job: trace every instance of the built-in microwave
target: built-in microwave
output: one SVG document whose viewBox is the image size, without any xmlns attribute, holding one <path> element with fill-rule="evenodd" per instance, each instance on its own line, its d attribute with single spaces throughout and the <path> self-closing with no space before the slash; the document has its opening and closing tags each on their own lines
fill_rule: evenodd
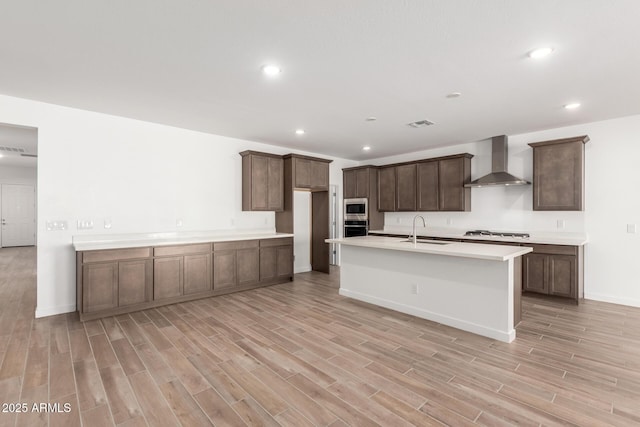
<svg viewBox="0 0 640 427">
<path fill-rule="evenodd" d="M 344 199 L 344 220 L 353 220 L 368 221 L 368 200 L 365 198 L 354 198 L 350 199 Z"/>
</svg>

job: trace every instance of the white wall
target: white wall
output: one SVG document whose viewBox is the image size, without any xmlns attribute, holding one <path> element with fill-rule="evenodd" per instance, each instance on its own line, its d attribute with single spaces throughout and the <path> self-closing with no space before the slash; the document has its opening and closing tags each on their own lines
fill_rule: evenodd
<svg viewBox="0 0 640 427">
<path fill-rule="evenodd" d="M 0 95 L 0 122 L 38 127 L 38 290 L 36 316 L 44 316 L 75 310 L 75 255 L 71 245 L 71 236 L 79 234 L 135 233 L 140 232 L 233 229 L 274 229 L 275 217 L 272 212 L 241 212 L 241 158 L 238 153 L 247 149 L 283 154 L 291 152 L 289 149 L 69 108 Z M 330 165 L 330 184 L 342 185 L 341 168 L 356 165 L 352 161 L 337 159 Z M 67 220 L 70 228 L 65 231 L 46 231 L 45 223 L 54 220 Z M 75 225 L 78 220 L 94 220 L 94 230 L 78 231 Z M 110 219 L 113 225 L 109 231 L 103 228 L 104 219 Z M 184 227 L 177 229 L 176 219 L 182 219 Z"/>
<path fill-rule="evenodd" d="M 640 224 L 640 177 L 637 160 L 640 156 L 640 115 L 517 135 L 509 136 L 509 173 L 532 181 L 532 150 L 527 143 L 589 134 L 591 141 L 586 144 L 586 207 L 584 212 L 532 212 L 532 187 L 526 186 L 472 188 L 472 211 L 452 213 L 423 213 L 429 226 L 468 229 L 480 228 L 517 231 L 582 232 L 588 234 L 589 242 L 585 249 L 585 298 L 636 306 L 640 306 L 640 286 L 637 286 L 638 264 L 640 257 L 640 234 L 627 234 L 627 224 Z M 472 160 L 472 180 L 490 172 L 491 156 L 491 144 L 488 140 L 479 142 L 391 157 L 377 159 L 365 163 L 382 164 L 467 152 L 476 155 Z M 415 213 L 386 213 L 385 226 L 409 225 Z M 557 227 L 557 219 L 565 220 L 565 228 L 561 231 Z"/>
<path fill-rule="evenodd" d="M 0 162 L 0 184 L 19 184 L 36 186 L 36 167 L 26 167 L 4 166 Z"/>
</svg>

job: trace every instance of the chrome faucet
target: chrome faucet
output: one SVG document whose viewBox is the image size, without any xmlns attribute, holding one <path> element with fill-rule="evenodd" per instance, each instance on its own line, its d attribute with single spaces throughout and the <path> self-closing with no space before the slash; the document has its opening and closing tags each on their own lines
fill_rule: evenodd
<svg viewBox="0 0 640 427">
<path fill-rule="evenodd" d="M 413 226 L 412 241 L 415 246 L 417 244 L 416 225 L 416 221 L 419 217 L 421 219 L 423 223 L 423 227 L 427 228 L 426 227 L 426 223 L 424 217 L 420 215 L 416 215 L 413 220 Z"/>
</svg>

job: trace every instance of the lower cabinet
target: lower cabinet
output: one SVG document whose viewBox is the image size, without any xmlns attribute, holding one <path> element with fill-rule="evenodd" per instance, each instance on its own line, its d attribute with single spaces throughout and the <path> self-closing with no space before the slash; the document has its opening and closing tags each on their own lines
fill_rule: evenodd
<svg viewBox="0 0 640 427">
<path fill-rule="evenodd" d="M 583 298 L 583 288 L 582 265 L 583 255 L 581 247 L 554 245 L 526 245 L 533 247 L 534 251 L 523 256 L 523 291 L 569 298 L 576 300 Z"/>
<path fill-rule="evenodd" d="M 260 286 L 285 282 L 293 279 L 293 237 L 279 238 L 140 248 L 87 251 L 77 253 L 77 307 L 82 321 L 130 312 L 173 303 L 249 289 Z"/>
<path fill-rule="evenodd" d="M 260 282 L 266 282 L 281 279 L 291 279 L 293 276 L 293 240 L 290 238 L 283 238 L 281 239 L 276 239 L 262 240 L 260 250 Z"/>
</svg>

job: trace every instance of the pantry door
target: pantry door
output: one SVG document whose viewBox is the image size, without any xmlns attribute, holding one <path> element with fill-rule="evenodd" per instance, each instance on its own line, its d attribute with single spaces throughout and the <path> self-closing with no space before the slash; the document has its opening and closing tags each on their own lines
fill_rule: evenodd
<svg viewBox="0 0 640 427">
<path fill-rule="evenodd" d="M 0 189 L 1 221 L 1 247 L 24 246 L 31 246 L 35 245 L 35 191 L 33 186 L 7 184 L 3 184 Z"/>
</svg>

